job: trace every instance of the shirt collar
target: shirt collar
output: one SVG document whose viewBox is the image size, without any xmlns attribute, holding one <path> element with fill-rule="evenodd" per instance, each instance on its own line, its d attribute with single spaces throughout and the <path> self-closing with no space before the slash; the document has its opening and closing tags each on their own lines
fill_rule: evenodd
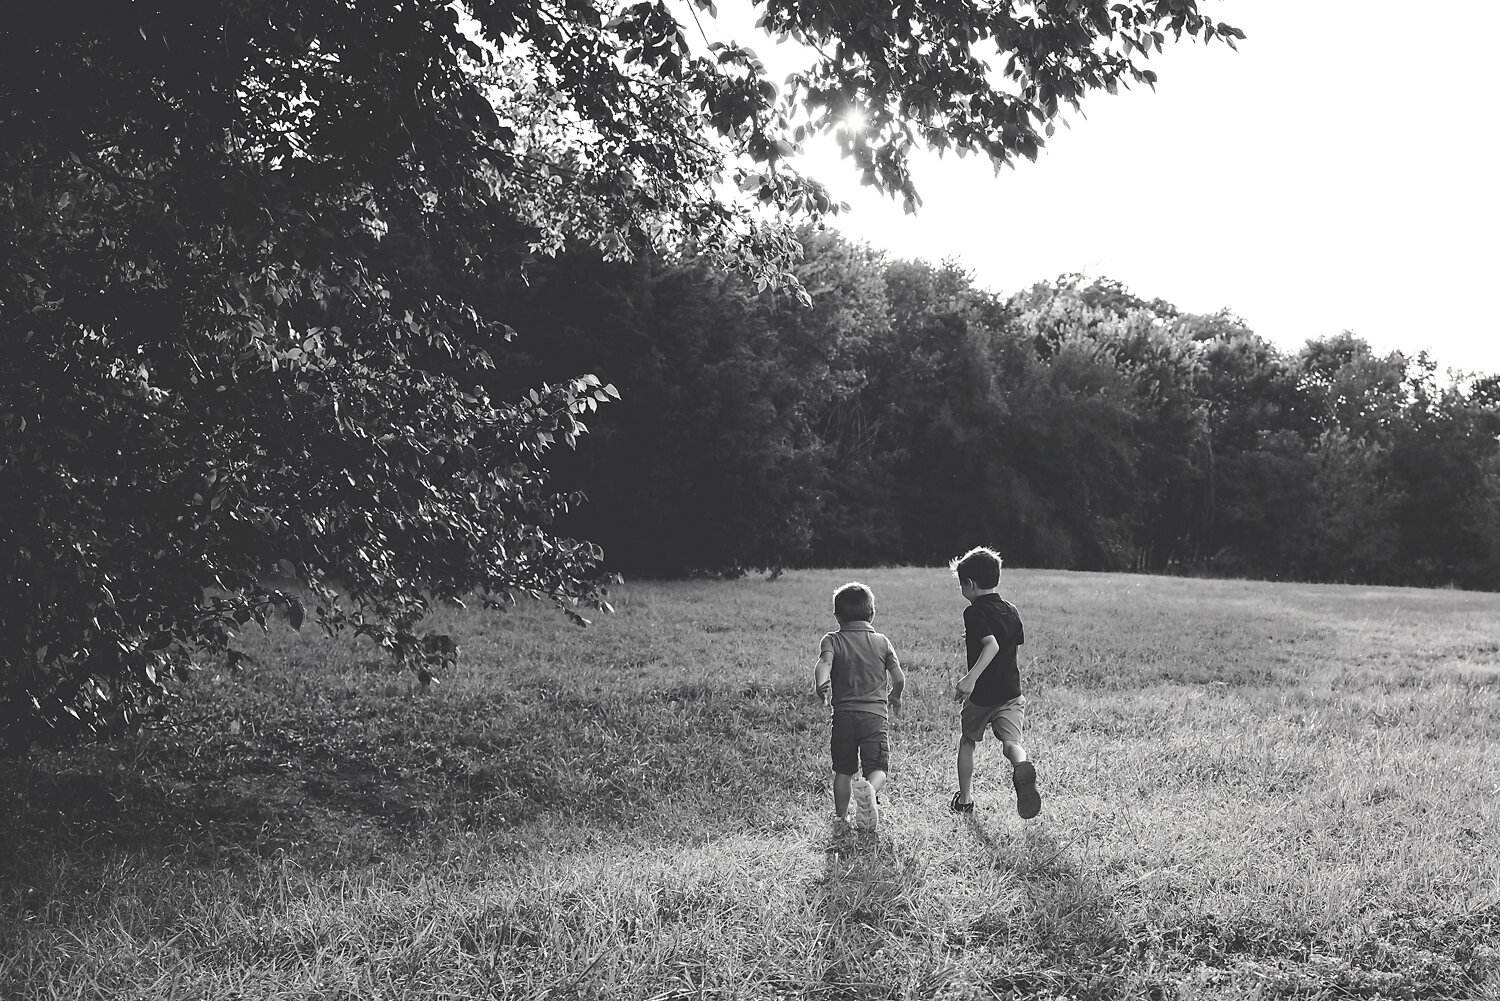
<svg viewBox="0 0 1500 1001">
<path fill-rule="evenodd" d="M 873 625 L 869 621 L 859 620 L 854 620 L 840 624 L 840 631 L 864 631 L 873 632 Z"/>
</svg>

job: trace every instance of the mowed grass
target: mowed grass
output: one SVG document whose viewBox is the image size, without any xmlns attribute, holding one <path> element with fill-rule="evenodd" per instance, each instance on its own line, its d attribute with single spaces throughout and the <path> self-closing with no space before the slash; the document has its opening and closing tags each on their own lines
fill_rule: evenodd
<svg viewBox="0 0 1500 1001">
<path fill-rule="evenodd" d="M 445 610 L 436 618 L 464 647 L 460 669 L 424 694 L 363 645 L 280 628 L 245 641 L 260 663 L 236 676 L 201 676 L 185 693 L 175 726 L 122 743 L 0 765 L 0 997 L 9 998 L 1078 998 L 1500 998 L 1500 595 L 1008 570 L 1001 585 L 1027 623 L 1021 661 L 1030 703 L 1027 734 L 1046 802 L 1037 821 L 1015 817 L 1006 764 L 992 741 L 979 748 L 973 818 L 948 815 L 957 728 L 950 686 L 962 666 L 961 597 L 945 570 L 791 572 L 778 579 L 626 584 L 615 591 L 617 613 L 582 631 L 541 605 L 499 615 Z M 833 588 L 851 578 L 868 582 L 910 678 L 879 835 L 838 833 L 831 822 L 826 716 L 808 690 Z"/>
</svg>

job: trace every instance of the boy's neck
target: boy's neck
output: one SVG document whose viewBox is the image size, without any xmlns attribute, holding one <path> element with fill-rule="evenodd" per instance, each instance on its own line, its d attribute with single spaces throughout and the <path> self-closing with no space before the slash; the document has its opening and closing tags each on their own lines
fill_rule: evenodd
<svg viewBox="0 0 1500 1001">
<path fill-rule="evenodd" d="M 982 589 L 974 588 L 969 600 L 972 602 L 983 596 L 1000 593 L 998 585 L 994 588 Z"/>
</svg>

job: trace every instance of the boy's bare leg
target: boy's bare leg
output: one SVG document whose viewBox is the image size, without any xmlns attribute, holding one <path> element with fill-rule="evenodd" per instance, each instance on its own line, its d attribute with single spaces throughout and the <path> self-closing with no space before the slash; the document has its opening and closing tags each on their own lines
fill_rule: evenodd
<svg viewBox="0 0 1500 1001">
<path fill-rule="evenodd" d="M 957 758 L 958 802 L 965 804 L 971 802 L 971 789 L 975 743 L 965 736 L 960 736 Z"/>
<path fill-rule="evenodd" d="M 851 794 L 851 785 L 853 776 L 835 772 L 833 782 L 834 802 L 836 814 L 840 819 L 844 819 L 847 815 Z"/>
<path fill-rule="evenodd" d="M 870 784 L 877 798 L 888 777 L 886 771 L 874 770 L 867 774 L 867 780 Z"/>
<path fill-rule="evenodd" d="M 1024 747 L 1021 743 L 1012 741 L 1006 741 L 1002 743 L 1002 751 L 1005 756 L 1013 765 L 1030 760 Z"/>
</svg>

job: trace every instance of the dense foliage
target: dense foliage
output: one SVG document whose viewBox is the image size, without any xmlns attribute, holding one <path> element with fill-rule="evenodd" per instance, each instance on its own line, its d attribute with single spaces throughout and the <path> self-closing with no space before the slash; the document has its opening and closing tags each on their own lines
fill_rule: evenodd
<svg viewBox="0 0 1500 1001">
<path fill-rule="evenodd" d="M 759 28 L 806 42 L 813 62 L 778 88 L 749 48 L 725 40 L 691 46 L 684 26 L 663 2 L 349 3 L 342 0 L 102 0 L 58 10 L 23 4 L 0 28 L 0 463 L 0 751 L 133 724 L 164 706 L 171 677 L 228 650 L 237 628 L 282 613 L 299 626 L 306 612 L 283 579 L 315 594 L 318 623 L 361 631 L 424 673 L 456 655 L 451 640 L 418 632 L 429 602 L 474 594 L 497 605 L 520 593 L 551 597 L 566 609 L 604 605 L 598 547 L 557 534 L 552 521 L 576 499 L 548 483 L 544 454 L 583 432 L 579 417 L 613 395 L 582 355 L 554 379 L 522 387 L 506 373 L 510 288 L 531 260 L 573 246 L 625 260 L 646 250 L 693 259 L 804 299 L 789 270 L 798 248 L 786 223 L 830 209 L 824 189 L 798 175 L 787 160 L 808 133 L 836 130 L 867 181 L 914 201 L 905 159 L 916 144 L 960 147 L 1003 162 L 1034 153 L 1059 112 L 1090 90 L 1152 80 L 1141 61 L 1172 34 L 1230 41 L 1240 33 L 1199 15 L 1194 0 L 1074 0 L 1036 5 L 765 3 Z M 776 446 L 729 463 L 699 509 L 767 477 L 795 508 L 818 446 L 788 409 L 772 404 L 759 428 Z M 788 538 L 799 555 L 812 543 L 806 522 L 770 523 L 745 506 L 747 553 L 713 553 L 712 562 L 776 562 Z M 766 371 L 722 365 L 689 389 L 739 407 L 778 376 L 789 399 L 809 387 Z M 770 344 L 753 323 L 738 333 L 737 359 L 762 358 Z M 700 30 L 714 4 L 698 0 L 681 15 Z M 852 108 L 866 112 L 867 130 L 841 125 Z M 704 443 L 685 433 L 674 446 L 690 452 Z M 683 421 L 702 423 L 685 392 Z"/>
<path fill-rule="evenodd" d="M 1066 276 L 1003 299 L 982 290 L 960 268 L 889 259 L 831 234 L 807 231 L 799 273 L 817 305 L 802 311 L 699 266 L 642 262 L 625 266 L 575 254 L 535 273 L 516 322 L 562 332 L 520 366 L 540 379 L 563 369 L 571 356 L 591 357 L 625 395 L 594 438 L 558 469 L 570 485 L 595 498 L 568 522 L 604 546 L 612 566 L 628 573 L 732 572 L 797 565 L 934 564 L 986 539 L 1021 566 L 1239 574 L 1279 578 L 1500 588 L 1500 377 L 1440 376 L 1426 356 L 1382 355 L 1348 331 L 1284 353 L 1230 314 L 1196 315 L 1135 295 L 1115 282 Z"/>
</svg>

